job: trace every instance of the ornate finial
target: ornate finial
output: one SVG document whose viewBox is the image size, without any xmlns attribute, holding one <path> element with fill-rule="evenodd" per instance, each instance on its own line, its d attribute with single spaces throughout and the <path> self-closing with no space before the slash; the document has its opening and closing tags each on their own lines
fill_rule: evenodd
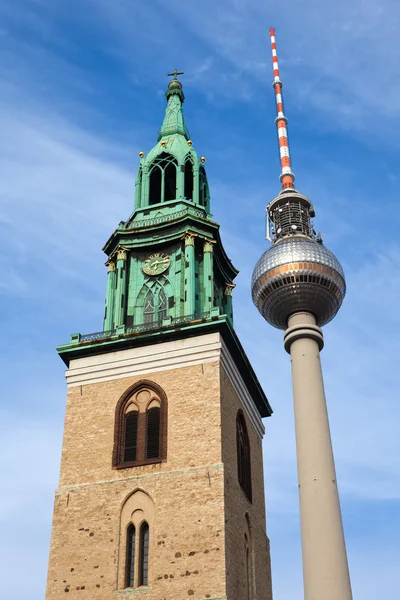
<svg viewBox="0 0 400 600">
<path fill-rule="evenodd" d="M 173 80 L 177 80 L 177 76 L 179 75 L 183 75 L 185 73 L 183 72 L 178 72 L 176 68 L 175 68 L 173 72 L 167 75 L 170 77 L 171 75 L 173 78 Z"/>
<path fill-rule="evenodd" d="M 181 82 L 177 79 L 178 75 L 182 75 L 185 73 L 181 72 L 178 72 L 176 68 L 175 68 L 173 72 L 168 74 L 168 77 L 173 77 L 168 86 L 168 90 L 175 90 L 177 89 L 182 90 L 182 86 Z"/>
</svg>

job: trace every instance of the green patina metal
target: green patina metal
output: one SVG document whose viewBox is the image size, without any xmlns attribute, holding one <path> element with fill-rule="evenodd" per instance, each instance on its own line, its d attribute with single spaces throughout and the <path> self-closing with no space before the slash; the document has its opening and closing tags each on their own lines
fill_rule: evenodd
<svg viewBox="0 0 400 600">
<path fill-rule="evenodd" d="M 130 346 L 152 344 L 176 337 L 196 335 L 215 330 L 220 331 L 231 350 L 262 417 L 271 414 L 271 409 L 233 329 L 232 295 L 233 281 L 238 272 L 227 256 L 220 239 L 219 224 L 213 221 L 210 211 L 210 197 L 204 158 L 199 158 L 190 139 L 185 123 L 182 107 L 184 95 L 175 69 L 166 94 L 167 103 L 166 112 L 158 137 L 158 142 L 147 155 L 141 154 L 136 180 L 134 210 L 128 220 L 121 222 L 106 243 L 103 249 L 107 256 L 108 274 L 103 332 L 88 335 L 72 334 L 69 344 L 58 347 L 59 354 L 68 365 L 70 358 L 113 351 Z M 146 261 L 153 255 L 160 255 L 151 260 L 157 268 L 155 272 L 145 272 Z"/>
<path fill-rule="evenodd" d="M 109 269 L 104 326 L 105 331 L 124 325 L 130 327 L 147 321 L 168 317 L 174 319 L 181 316 L 210 311 L 216 309 L 232 321 L 233 317 L 230 293 L 237 272 L 224 251 L 219 234 L 219 225 L 213 221 L 210 212 L 210 195 L 203 158 L 199 158 L 190 140 L 185 123 L 182 106 L 184 99 L 181 83 L 176 78 L 179 73 L 175 71 L 166 93 L 167 104 L 165 117 L 160 130 L 157 143 L 146 156 L 142 152 L 136 180 L 134 211 L 126 222 L 121 222 L 106 244 L 104 250 L 108 256 L 107 264 Z M 167 254 L 170 266 L 161 274 L 153 275 L 143 272 L 144 261 L 153 253 Z"/>
<path fill-rule="evenodd" d="M 166 341 L 218 332 L 220 333 L 249 392 L 257 409 L 262 417 L 269 417 L 273 412 L 268 400 L 263 391 L 256 375 L 253 370 L 244 350 L 230 322 L 225 315 L 214 314 L 212 310 L 209 315 L 193 315 L 179 319 L 174 323 L 168 323 L 167 318 L 161 327 L 140 330 L 140 328 L 136 331 L 123 328 L 109 332 L 100 332 L 83 336 L 76 334 L 71 335 L 70 343 L 56 348 L 67 367 L 72 359 L 112 352 L 123 349 L 149 345 Z"/>
</svg>

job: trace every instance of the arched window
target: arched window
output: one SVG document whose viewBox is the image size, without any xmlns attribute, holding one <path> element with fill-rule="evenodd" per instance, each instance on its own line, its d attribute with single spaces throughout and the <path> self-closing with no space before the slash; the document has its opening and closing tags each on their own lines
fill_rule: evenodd
<svg viewBox="0 0 400 600">
<path fill-rule="evenodd" d="M 176 198 L 176 177 L 177 173 L 175 163 L 168 163 L 165 169 L 164 174 L 164 201 L 172 200 Z"/>
<path fill-rule="evenodd" d="M 162 191 L 162 180 L 163 172 L 158 165 L 154 165 L 150 173 L 150 178 L 149 201 L 149 205 L 156 204 L 162 201 L 161 199 Z"/>
<path fill-rule="evenodd" d="M 138 414 L 139 414 L 137 410 L 133 410 L 125 414 L 124 443 L 124 463 L 135 461 L 137 456 L 137 438 Z"/>
<path fill-rule="evenodd" d="M 156 158 L 152 164 L 150 171 L 149 205 L 171 200 L 176 199 L 177 171 L 177 160 L 170 154 L 164 152 Z"/>
<path fill-rule="evenodd" d="M 160 409 L 158 406 L 154 406 L 149 408 L 146 414 L 146 458 L 149 459 L 155 458 L 159 458 L 160 452 Z"/>
<path fill-rule="evenodd" d="M 117 561 L 117 579 L 116 583 L 117 589 L 132 588 L 136 590 L 141 586 L 147 586 L 154 577 L 155 569 L 154 560 L 150 563 L 149 559 L 153 551 L 153 535 L 155 519 L 154 503 L 150 495 L 144 490 L 136 487 L 124 500 L 121 508 L 118 539 L 119 555 L 126 558 Z"/>
<path fill-rule="evenodd" d="M 237 450 L 238 481 L 250 502 L 252 501 L 251 468 L 250 455 L 250 448 L 248 434 L 243 412 L 239 410 L 237 415 L 236 426 Z"/>
<path fill-rule="evenodd" d="M 185 163 L 184 189 L 184 195 L 185 199 L 189 200 L 193 200 L 193 166 L 192 162 L 189 158 Z"/>
<path fill-rule="evenodd" d="M 127 529 L 126 552 L 125 584 L 126 588 L 130 587 L 134 587 L 134 581 L 135 559 L 135 542 L 136 534 L 135 527 L 131 522 Z"/>
<path fill-rule="evenodd" d="M 145 301 L 143 313 L 144 317 L 144 323 L 151 323 L 154 321 L 155 313 L 154 298 L 153 294 L 149 289 L 149 291 L 146 296 Z"/>
<path fill-rule="evenodd" d="M 162 287 L 159 291 L 158 298 L 158 313 L 157 317 L 160 324 L 162 324 L 163 319 L 167 316 L 167 302 L 165 293 Z"/>
<path fill-rule="evenodd" d="M 112 464 L 114 468 L 127 468 L 165 461 L 167 454 L 167 397 L 162 388 L 152 381 L 142 380 L 133 385 L 125 392 L 117 403 L 115 417 L 114 447 L 113 451 Z"/>
<path fill-rule="evenodd" d="M 201 168 L 200 166 L 199 173 L 199 203 L 206 208 L 208 208 L 209 196 L 209 192 L 207 179 L 205 171 L 202 166 Z"/>
<path fill-rule="evenodd" d="M 144 586 L 148 584 L 148 576 L 149 554 L 149 527 L 147 522 L 143 522 L 140 529 L 140 544 L 139 567 L 139 586 Z"/>
</svg>

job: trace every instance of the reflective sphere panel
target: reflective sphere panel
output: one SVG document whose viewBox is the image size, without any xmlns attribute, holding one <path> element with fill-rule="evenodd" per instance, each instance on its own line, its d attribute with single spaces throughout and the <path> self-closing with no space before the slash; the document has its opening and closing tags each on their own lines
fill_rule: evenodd
<svg viewBox="0 0 400 600">
<path fill-rule="evenodd" d="M 326 324 L 334 317 L 342 304 L 346 289 L 343 270 L 335 255 L 321 244 L 311 239 L 293 236 L 278 242 L 264 253 L 257 263 L 253 273 L 252 282 L 252 293 L 253 301 L 264 318 L 272 325 L 280 329 L 286 329 L 288 318 L 293 314 L 300 311 L 306 311 L 314 314 L 319 326 Z"/>
</svg>

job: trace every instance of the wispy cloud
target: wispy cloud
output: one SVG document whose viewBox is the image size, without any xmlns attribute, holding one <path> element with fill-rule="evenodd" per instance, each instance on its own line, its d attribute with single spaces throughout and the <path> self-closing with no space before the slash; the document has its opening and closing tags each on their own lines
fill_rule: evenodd
<svg viewBox="0 0 400 600">
<path fill-rule="evenodd" d="M 399 501 L 399 457 L 396 365 L 400 257 L 395 164 L 397 139 L 388 140 L 394 154 L 387 157 L 373 142 L 398 122 L 399 91 L 394 82 L 400 52 L 396 44 L 399 8 L 388 0 L 374 5 L 371 0 L 321 5 L 312 0 L 287 4 L 284 23 L 278 8 L 243 0 L 195 3 L 179 1 L 142 3 L 132 0 L 56 3 L 21 0 L 0 6 L 2 63 L 0 67 L 0 231 L 1 235 L 0 286 L 2 293 L 2 397 L 6 399 L 2 417 L 3 482 L 2 515 L 7 521 L 0 547 L 3 569 L 18 572 L 21 562 L 15 540 L 28 530 L 31 539 L 22 558 L 29 571 L 25 589 L 3 589 L 8 600 L 24 593 L 32 600 L 43 598 L 53 488 L 56 484 L 65 392 L 61 364 L 52 349 L 72 332 L 100 330 L 105 287 L 102 246 L 118 222 L 131 214 L 137 151 L 151 147 L 162 116 L 166 73 L 175 66 L 185 70 L 188 124 L 198 150 L 206 154 L 213 208 L 228 254 L 241 270 L 234 298 L 236 328 L 276 412 L 266 423 L 264 450 L 269 534 L 272 540 L 275 599 L 302 598 L 296 471 L 290 361 L 282 346 L 282 333 L 267 326 L 251 304 L 249 283 L 253 266 L 264 249 L 264 207 L 278 190 L 278 164 L 273 127 L 274 111 L 267 26 L 278 27 L 280 56 L 290 110 L 295 165 L 300 187 L 317 205 L 317 226 L 345 266 L 349 292 L 337 319 L 325 329 L 326 346 L 322 356 L 353 579 L 355 597 L 372 600 L 381 589 L 386 598 L 395 597 L 398 525 L 387 509 Z M 31 472 L 18 456 L 11 465 L 6 459 L 11 442 L 21 446 L 24 439 L 30 439 Z M 372 515 L 386 535 L 370 529 Z"/>
</svg>

